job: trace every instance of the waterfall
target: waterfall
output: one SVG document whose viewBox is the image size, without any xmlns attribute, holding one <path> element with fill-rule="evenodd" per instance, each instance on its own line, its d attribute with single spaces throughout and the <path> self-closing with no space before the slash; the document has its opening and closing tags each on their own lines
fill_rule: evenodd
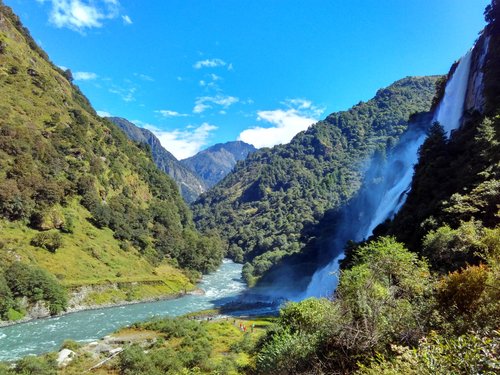
<svg viewBox="0 0 500 375">
<path fill-rule="evenodd" d="M 444 128 L 449 137 L 451 131 L 455 129 L 460 125 L 462 116 L 466 93 L 468 85 L 472 53 L 472 49 L 462 58 L 451 79 L 446 85 L 445 94 L 436 111 L 433 121 L 438 121 Z"/>
<path fill-rule="evenodd" d="M 305 292 L 300 298 L 313 297 L 324 297 L 331 296 L 337 285 L 338 262 L 344 257 L 343 250 L 348 240 L 359 241 L 366 239 L 372 234 L 375 227 L 394 216 L 404 203 L 411 186 L 414 167 L 418 160 L 418 150 L 426 138 L 426 129 L 416 127 L 408 130 L 385 161 L 373 161 L 365 177 L 363 186 L 358 195 L 348 206 L 344 207 L 340 213 L 341 220 L 332 233 L 332 237 L 330 253 L 332 260 L 325 266 L 315 272 Z M 460 126 L 463 113 L 470 71 L 472 49 L 460 61 L 454 73 L 447 83 L 444 96 L 437 108 L 433 118 L 428 118 L 426 123 L 438 121 L 443 125 L 447 134 Z"/>
</svg>

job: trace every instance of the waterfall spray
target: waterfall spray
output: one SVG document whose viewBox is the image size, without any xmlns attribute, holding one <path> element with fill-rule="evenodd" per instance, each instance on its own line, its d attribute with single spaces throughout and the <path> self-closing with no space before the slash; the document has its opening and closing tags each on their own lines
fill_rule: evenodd
<svg viewBox="0 0 500 375">
<path fill-rule="evenodd" d="M 426 133 L 424 129 L 412 129 L 407 132 L 383 164 L 375 163 L 367 172 L 365 181 L 379 177 L 383 181 L 373 186 L 364 186 L 357 197 L 341 212 L 342 219 L 340 223 L 334 230 L 332 242 L 330 263 L 315 272 L 305 292 L 300 298 L 330 296 L 336 288 L 338 280 L 337 274 L 339 261 L 344 257 L 343 250 L 348 240 L 361 241 L 371 236 L 376 226 L 393 217 L 404 203 L 410 188 L 413 175 L 413 169 L 418 160 L 418 150 L 426 138 Z M 437 121 L 441 123 L 448 135 L 461 124 L 470 71 L 472 49 L 460 61 L 454 73 L 447 83 L 444 96 L 439 104 L 431 121 Z"/>
</svg>

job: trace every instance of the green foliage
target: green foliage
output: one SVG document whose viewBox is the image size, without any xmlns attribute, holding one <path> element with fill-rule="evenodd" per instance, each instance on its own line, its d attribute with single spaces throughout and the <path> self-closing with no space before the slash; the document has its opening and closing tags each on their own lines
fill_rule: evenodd
<svg viewBox="0 0 500 375">
<path fill-rule="evenodd" d="M 6 320 L 8 313 L 14 306 L 14 301 L 13 296 L 6 279 L 2 273 L 0 273 L 0 320 Z"/>
<path fill-rule="evenodd" d="M 76 352 L 76 351 L 83 345 L 73 340 L 67 339 L 66 341 L 65 339 L 60 348 L 60 350 L 64 349 L 68 349 Z"/>
<path fill-rule="evenodd" d="M 159 169 L 167 174 L 175 180 L 184 199 L 189 203 L 193 202 L 207 187 L 201 177 L 194 173 L 184 165 L 184 161 L 179 161 L 168 151 L 163 147 L 157 137 L 149 130 L 137 127 L 137 126 L 125 119 L 116 117 L 107 118 L 122 129 L 129 138 L 135 142 L 148 153 L 152 155 L 153 160 Z"/>
<path fill-rule="evenodd" d="M 181 339 L 180 343 L 174 350 L 170 347 L 165 347 L 160 344 L 153 350 L 146 354 L 141 346 L 133 345 L 127 348 L 124 352 L 120 354 L 120 364 L 119 362 L 120 373 L 125 375 L 132 374 L 152 374 L 179 373 L 182 369 L 207 368 L 210 354 L 212 350 L 212 346 L 205 325 L 198 322 L 184 318 L 171 319 L 165 318 L 137 325 L 142 329 L 152 330 L 160 332 L 165 340 L 169 340 L 173 338 Z"/>
<path fill-rule="evenodd" d="M 435 333 L 423 340 L 415 350 L 404 347 L 393 347 L 399 354 L 394 358 L 388 358 L 381 356 L 373 360 L 369 366 L 363 366 L 354 374 L 361 375 L 394 375 L 398 374 L 419 375 L 477 374 L 491 375 L 497 374 L 500 369 L 499 351 L 500 343 L 500 338 L 497 332 L 493 337 L 482 337 L 476 334 L 469 334 L 454 338 L 446 338 Z"/>
<path fill-rule="evenodd" d="M 37 357 L 29 356 L 24 358 L 17 362 L 13 368 L 9 369 L 6 374 L 11 375 L 17 374 L 22 375 L 57 375 L 57 364 L 54 355 L 49 355 L 42 357 Z"/>
<path fill-rule="evenodd" d="M 471 312 L 479 307 L 478 303 L 487 285 L 488 275 L 488 269 L 483 265 L 477 266 L 470 266 L 461 271 L 456 271 L 442 278 L 437 289 L 439 301 L 441 305 L 458 310 L 461 314 Z"/>
<path fill-rule="evenodd" d="M 280 310 L 279 324 L 286 326 L 293 332 L 310 332 L 311 330 L 316 331 L 326 322 L 333 313 L 333 307 L 330 301 L 326 299 L 309 298 L 298 303 L 296 302 L 290 302 Z"/>
<path fill-rule="evenodd" d="M 67 302 L 65 290 L 61 287 L 55 278 L 47 272 L 37 267 L 29 266 L 19 262 L 15 262 L 5 270 L 5 278 L 13 297 L 27 297 L 30 302 L 46 301 L 48 305 L 51 314 L 56 314 L 61 312 L 66 308 Z"/>
<path fill-rule="evenodd" d="M 334 113 L 297 136 L 288 144 L 260 150 L 252 154 L 244 161 L 238 163 L 232 173 L 207 193 L 201 196 L 193 206 L 196 225 L 202 230 L 215 229 L 229 243 L 229 254 L 240 261 L 249 262 L 253 268 L 246 267 L 245 277 L 249 281 L 260 277 L 285 256 L 300 252 L 312 236 L 312 232 L 327 210 L 338 208 L 349 200 L 359 190 L 363 176 L 363 163 L 376 151 L 385 151 L 394 144 L 406 128 L 410 115 L 428 110 L 435 92 L 435 84 L 439 77 L 404 78 L 385 89 L 380 89 L 372 100 L 357 105 L 345 112 Z"/>
<path fill-rule="evenodd" d="M 440 227 L 436 230 L 432 230 L 424 236 L 422 244 L 422 253 L 430 260 L 431 264 L 438 265 L 442 271 L 459 269 L 469 263 L 477 263 L 485 247 L 481 240 L 484 230 L 480 222 L 472 220 L 468 222 L 462 222 L 457 229 L 452 229 L 447 225 Z"/>
<path fill-rule="evenodd" d="M 445 224 L 451 229 L 456 229 L 461 226 L 461 222 L 468 222 L 473 219 L 478 220 L 486 227 L 492 228 L 499 224 L 498 208 L 500 204 L 500 117 L 484 118 L 475 116 L 471 118 L 466 124 L 452 134 L 449 140 L 443 139 L 442 131 L 436 125 L 420 151 L 420 156 L 412 183 L 412 187 L 406 202 L 390 226 L 389 233 L 395 234 L 399 240 L 403 241 L 413 250 L 419 250 L 423 238 L 430 230 L 435 231 Z M 432 265 L 437 268 L 446 268 L 453 259 L 438 259 L 439 255 L 433 259 L 432 251 L 427 251 L 426 255 L 430 257 Z M 478 262 L 472 258 L 473 250 L 468 254 L 462 254 L 462 262 L 456 266 L 463 266 L 463 262 Z M 430 243 L 429 238 L 424 246 L 425 251 Z M 441 232 L 442 237 L 447 229 L 443 228 Z"/>
<path fill-rule="evenodd" d="M 256 368 L 258 373 L 267 374 L 295 374 L 303 371 L 310 370 L 311 366 L 314 367 L 317 360 L 315 353 L 318 343 L 316 337 L 312 335 L 299 333 L 292 333 L 286 329 L 273 332 L 272 336 L 264 346 L 260 349 L 256 359 Z"/>
<path fill-rule="evenodd" d="M 431 318 L 429 311 L 434 305 L 432 295 L 432 280 L 426 263 L 410 252 L 392 238 L 380 238 L 357 248 L 353 258 L 353 267 L 341 273 L 340 280 L 335 299 L 331 301 L 324 299 L 310 299 L 297 303 L 291 303 L 282 309 L 276 327 L 263 339 L 258 348 L 257 367 L 262 373 L 328 373 L 332 372 L 347 373 L 356 368 L 357 361 L 364 361 L 375 351 L 384 352 L 390 343 L 407 344 L 416 344 L 425 333 Z M 276 370 L 272 370 L 274 363 Z"/>
<path fill-rule="evenodd" d="M 34 246 L 42 248 L 47 250 L 53 253 L 62 246 L 62 235 L 58 232 L 39 232 L 32 238 L 31 243 Z"/>
<path fill-rule="evenodd" d="M 174 182 L 154 165 L 148 150 L 135 145 L 112 123 L 98 116 L 78 88 L 72 84 L 71 73 L 55 67 L 33 40 L 9 7 L 0 4 L 2 52 L 0 56 L 0 96 L 4 99 L 0 104 L 0 219 L 21 223 L 41 231 L 32 237 L 31 245 L 51 251 L 43 260 L 37 255 L 23 257 L 24 262 L 37 263 L 50 270 L 57 269 L 58 276 L 71 278 L 62 267 L 51 267 L 58 261 L 62 238 L 65 245 L 90 242 L 94 232 L 86 230 L 76 233 L 76 225 L 86 220 L 104 231 L 111 228 L 115 239 L 111 245 L 102 246 L 102 252 L 107 252 L 109 247 L 126 249 L 140 263 L 145 259 L 155 266 L 166 260 L 197 272 L 213 271 L 220 263 L 224 250 L 223 243 L 213 236 L 202 236 L 195 230 L 190 211 L 182 199 Z M 34 251 L 27 243 L 25 249 L 20 249 L 16 242 L 13 253 Z M 68 208 L 79 200 L 82 206 Z M 111 273 L 108 277 L 114 277 L 115 273 L 110 265 Z M 8 267 L 2 263 L 0 269 Z M 63 237 L 58 231 L 66 233 Z"/>
</svg>

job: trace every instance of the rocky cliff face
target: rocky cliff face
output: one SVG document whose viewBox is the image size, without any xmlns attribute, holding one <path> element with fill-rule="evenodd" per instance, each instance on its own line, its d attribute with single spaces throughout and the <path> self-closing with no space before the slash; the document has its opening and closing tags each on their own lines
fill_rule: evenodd
<svg viewBox="0 0 500 375">
<path fill-rule="evenodd" d="M 246 159 L 249 153 L 256 151 L 256 147 L 241 141 L 235 141 L 222 144 L 217 144 L 208 148 L 189 158 L 182 160 L 181 163 L 201 177 L 208 187 L 212 187 L 230 173 L 238 161 Z"/>
<path fill-rule="evenodd" d="M 472 53 L 471 69 L 470 71 L 468 87 L 465 102 L 464 109 L 469 112 L 476 110 L 483 114 L 484 110 L 485 101 L 484 92 L 484 68 L 491 38 L 487 33 L 483 33 L 479 38 Z"/>
</svg>

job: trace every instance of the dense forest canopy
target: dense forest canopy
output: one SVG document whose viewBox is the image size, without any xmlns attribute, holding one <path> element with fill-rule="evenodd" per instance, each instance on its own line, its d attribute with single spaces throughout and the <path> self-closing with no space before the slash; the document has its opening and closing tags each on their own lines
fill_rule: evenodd
<svg viewBox="0 0 500 375">
<path fill-rule="evenodd" d="M 193 206 L 195 222 L 200 230 L 216 230 L 229 242 L 229 255 L 238 261 L 245 262 L 245 277 L 250 282 L 264 274 L 285 255 L 300 252 L 327 210 L 336 208 L 346 203 L 360 188 L 366 161 L 374 152 L 384 153 L 395 145 L 406 129 L 409 117 L 416 113 L 429 110 L 436 91 L 436 82 L 440 77 L 410 77 L 401 80 L 384 89 L 379 90 L 374 98 L 367 102 L 358 104 L 348 111 L 331 114 L 324 120 L 312 126 L 305 132 L 299 134 L 288 144 L 260 150 L 250 155 L 245 161 L 238 163 L 234 171 L 207 193 L 201 196 Z"/>
</svg>

